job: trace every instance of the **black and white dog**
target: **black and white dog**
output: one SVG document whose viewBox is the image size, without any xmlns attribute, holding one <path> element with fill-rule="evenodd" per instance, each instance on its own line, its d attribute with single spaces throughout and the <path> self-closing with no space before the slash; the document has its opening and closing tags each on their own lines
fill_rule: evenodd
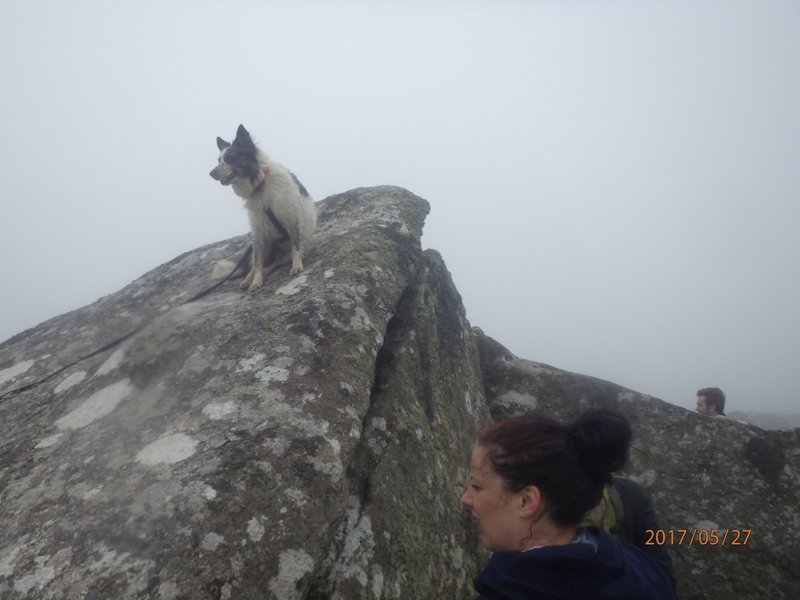
<svg viewBox="0 0 800 600">
<path fill-rule="evenodd" d="M 312 238 L 316 223 L 316 214 L 313 201 L 306 190 L 294 174 L 282 166 L 272 161 L 258 149 L 246 129 L 240 124 L 232 144 L 218 137 L 217 144 L 220 151 L 218 165 L 210 172 L 210 176 L 224 185 L 231 185 L 235 193 L 244 200 L 250 222 L 252 237 L 252 254 L 251 269 L 241 285 L 251 292 L 263 287 L 264 267 L 280 265 L 287 261 L 286 244 L 291 245 L 291 276 L 303 271 L 303 254 Z"/>
</svg>

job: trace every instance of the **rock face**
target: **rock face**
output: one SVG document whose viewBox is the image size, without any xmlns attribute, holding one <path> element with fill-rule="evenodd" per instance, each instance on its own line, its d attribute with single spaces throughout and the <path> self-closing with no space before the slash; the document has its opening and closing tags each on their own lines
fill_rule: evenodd
<svg viewBox="0 0 800 600">
<path fill-rule="evenodd" d="M 199 249 L 163 265 L 117 293 L 17 336 L 0 347 L 0 394 L 34 382 L 132 330 L 142 329 L 113 348 L 84 360 L 20 394 L 6 395 L 1 402 L 0 596 L 4 598 L 280 598 L 468 598 L 472 579 L 484 558 L 458 502 L 458 486 L 475 432 L 488 416 L 482 394 L 475 339 L 440 256 L 420 249 L 421 231 L 428 203 L 396 187 L 354 190 L 320 203 L 317 245 L 307 255 L 307 271 L 293 279 L 284 270 L 267 278 L 265 290 L 247 295 L 232 281 L 199 301 L 181 304 L 206 286 L 215 261 L 242 253 L 248 241 L 243 237 Z"/>
<path fill-rule="evenodd" d="M 797 558 L 800 554 L 800 518 L 796 512 L 800 501 L 800 431 L 767 431 L 730 419 L 706 417 L 604 381 L 563 371 L 549 366 L 517 358 L 477 329 L 487 403 L 494 418 L 534 410 L 564 422 L 588 407 L 610 408 L 628 416 L 635 434 L 629 462 L 624 474 L 648 488 L 660 519 L 664 539 L 670 546 L 678 579 L 679 597 L 685 600 L 722 599 L 794 598 L 800 579 Z M 690 543 L 691 532 L 680 542 L 681 530 L 705 530 Z M 710 532 L 718 529 L 716 544 Z"/>
<path fill-rule="evenodd" d="M 307 255 L 305 273 L 290 279 L 287 268 L 268 277 L 259 293 L 243 293 L 233 281 L 199 300 L 186 302 L 206 287 L 215 261 L 239 256 L 248 242 L 244 236 L 195 250 L 155 269 L 124 289 L 82 309 L 58 317 L 0 344 L 0 598 L 16 599 L 464 599 L 474 597 L 471 581 L 486 560 L 470 517 L 458 507 L 460 487 L 476 432 L 490 418 L 533 408 L 564 420 L 587 406 L 613 406 L 629 416 L 637 434 L 628 473 L 650 489 L 664 528 L 752 529 L 746 545 L 673 545 L 682 598 L 789 598 L 800 582 L 796 566 L 800 521 L 796 516 L 800 447 L 796 432 L 767 432 L 732 421 L 709 419 L 608 383 L 519 359 L 471 326 L 440 255 L 419 246 L 428 203 L 401 189 L 387 187 L 356 190 L 321 201 L 316 245 Z"/>
</svg>

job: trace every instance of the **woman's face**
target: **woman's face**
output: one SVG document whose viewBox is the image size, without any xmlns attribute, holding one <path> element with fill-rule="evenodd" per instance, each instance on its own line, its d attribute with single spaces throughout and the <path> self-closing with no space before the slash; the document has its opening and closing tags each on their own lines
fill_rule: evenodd
<svg viewBox="0 0 800 600">
<path fill-rule="evenodd" d="M 522 494 L 509 491 L 501 478 L 494 470 L 485 447 L 476 445 L 472 453 L 470 464 L 469 483 L 461 498 L 461 505 L 470 510 L 476 520 L 481 533 L 483 546 L 492 551 L 513 550 L 523 550 L 522 542 L 529 534 L 530 523 L 519 514 L 522 503 Z"/>
</svg>

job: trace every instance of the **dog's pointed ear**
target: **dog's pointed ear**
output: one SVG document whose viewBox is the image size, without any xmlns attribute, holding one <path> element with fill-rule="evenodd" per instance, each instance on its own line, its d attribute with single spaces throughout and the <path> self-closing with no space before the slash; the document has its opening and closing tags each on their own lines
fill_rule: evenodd
<svg viewBox="0 0 800 600">
<path fill-rule="evenodd" d="M 241 123 L 237 129 L 236 140 L 243 141 L 252 141 L 251 137 L 249 133 Z"/>
<path fill-rule="evenodd" d="M 217 146 L 220 151 L 232 145 L 228 142 L 217 136 L 216 140 Z"/>
</svg>

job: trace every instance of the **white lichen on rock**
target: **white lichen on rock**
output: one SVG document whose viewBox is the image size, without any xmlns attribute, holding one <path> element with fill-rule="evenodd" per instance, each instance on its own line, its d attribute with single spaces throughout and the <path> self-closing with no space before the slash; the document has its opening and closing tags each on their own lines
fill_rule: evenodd
<svg viewBox="0 0 800 600">
<path fill-rule="evenodd" d="M 350 507 L 346 510 L 345 524 L 348 528 L 342 551 L 332 573 L 337 580 L 355 579 L 361 587 L 366 587 L 369 581 L 368 568 L 372 562 L 375 546 L 375 542 L 370 516 L 361 513 L 358 500 L 354 497 L 350 497 L 349 501 Z"/>
<path fill-rule="evenodd" d="M 60 429 L 77 429 L 85 426 L 111 413 L 123 399 L 134 390 L 128 378 L 108 386 L 94 393 L 76 409 L 66 414 L 54 423 Z"/>
<path fill-rule="evenodd" d="M 226 402 L 218 403 L 213 402 L 206 405 L 203 409 L 203 413 L 212 420 L 218 420 L 235 413 L 237 409 L 236 403 L 227 400 Z"/>
<path fill-rule="evenodd" d="M 299 292 L 302 288 L 306 286 L 307 280 L 307 275 L 304 273 L 293 279 L 287 284 L 276 290 L 275 293 L 277 294 L 289 296 L 293 295 Z"/>
<path fill-rule="evenodd" d="M 4 555 L 0 555 L 0 577 L 10 577 L 13 573 L 13 565 L 21 548 L 18 545 L 10 550 Z"/>
<path fill-rule="evenodd" d="M 42 449 L 51 447 L 57 443 L 65 435 L 62 433 L 56 433 L 41 440 L 36 444 L 35 449 Z"/>
<path fill-rule="evenodd" d="M 73 387 L 83 381 L 87 375 L 87 371 L 78 371 L 67 376 L 54 388 L 54 392 L 58 394 L 63 392 Z"/>
<path fill-rule="evenodd" d="M 257 372 L 256 378 L 265 383 L 276 381 L 283 382 L 287 381 L 289 374 L 288 370 L 280 367 L 269 366 Z"/>
<path fill-rule="evenodd" d="M 235 372 L 246 372 L 251 371 L 266 358 L 266 355 L 262 353 L 257 353 L 252 356 L 253 357 L 240 359 Z"/>
<path fill-rule="evenodd" d="M 46 585 L 56 576 L 55 569 L 51 566 L 44 564 L 49 560 L 50 556 L 37 556 L 35 560 L 37 567 L 34 572 L 22 576 L 16 579 L 14 583 L 14 590 L 26 596 L 34 588 L 41 590 Z"/>
<path fill-rule="evenodd" d="M 166 434 L 140 450 L 136 457 L 137 461 L 145 465 L 170 464 L 182 461 L 193 455 L 197 447 L 198 441 L 182 433 Z"/>
<path fill-rule="evenodd" d="M 123 362 L 125 355 L 124 349 L 120 348 L 115 351 L 98 369 L 93 377 L 98 377 L 111 372 L 119 367 Z"/>
<path fill-rule="evenodd" d="M 213 532 L 211 532 L 205 535 L 201 543 L 202 548 L 207 551 L 215 551 L 219 546 L 225 542 L 225 540 L 223 536 Z"/>
<path fill-rule="evenodd" d="M 254 516 L 248 521 L 246 529 L 247 534 L 249 538 L 252 542 L 259 542 L 263 537 L 265 533 L 265 529 L 258 516 Z"/>
<path fill-rule="evenodd" d="M 33 365 L 35 361 L 31 359 L 32 360 L 26 360 L 4 369 L 0 370 L 0 385 L 12 380 L 29 370 Z"/>
<path fill-rule="evenodd" d="M 294 600 L 299 598 L 297 587 L 297 583 L 300 579 L 313 570 L 314 566 L 314 558 L 303 549 L 290 549 L 280 553 L 278 575 L 271 579 L 269 584 L 269 588 L 276 598 L 283 600 Z"/>
</svg>

